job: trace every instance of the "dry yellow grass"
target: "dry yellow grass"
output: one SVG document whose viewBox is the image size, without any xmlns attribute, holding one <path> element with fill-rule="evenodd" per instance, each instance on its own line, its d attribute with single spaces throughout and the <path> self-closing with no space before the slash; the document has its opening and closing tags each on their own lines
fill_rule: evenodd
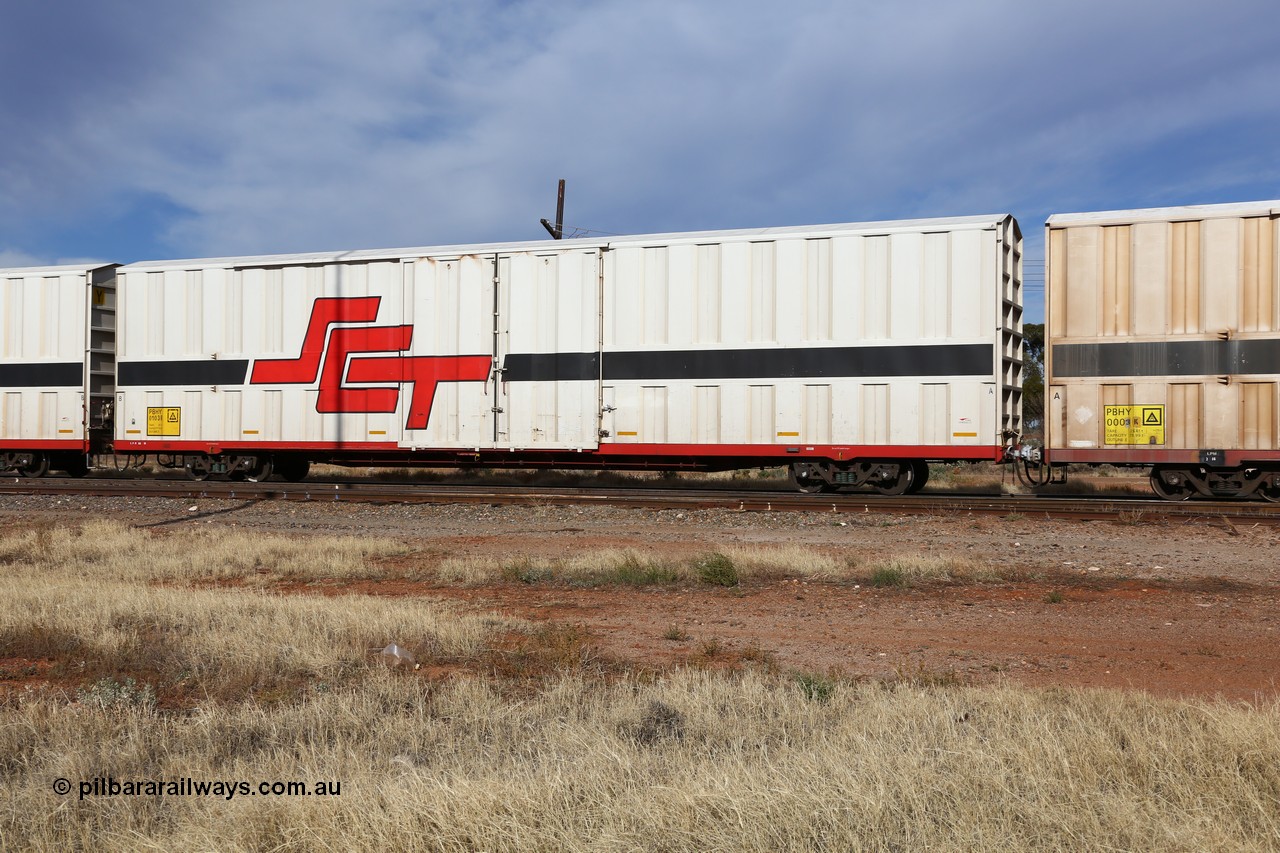
<svg viewBox="0 0 1280 853">
<path fill-rule="evenodd" d="M 1280 711 L 1168 701 L 1108 692 L 837 685 L 819 702 L 786 678 L 681 672 L 654 683 L 601 683 L 565 677 L 532 698 L 512 699 L 482 681 L 465 680 L 434 688 L 415 678 L 374 671 L 361 687 L 277 709 L 248 703 L 177 717 L 134 709 L 86 709 L 40 700 L 6 711 L 0 734 L 6 789 L 0 847 L 14 849 L 427 850 L 624 850 L 1091 849 L 1254 850 L 1280 846 Z M 78 781 L 108 774 L 123 779 L 321 780 L 341 783 L 341 797 L 99 798 L 57 797 L 48 788 L 55 777 Z"/>
<path fill-rule="evenodd" d="M 479 557 L 445 558 L 435 568 L 436 577 L 444 583 L 483 584 L 504 580 L 516 580 L 528 583 L 551 582 L 606 584 L 696 583 L 704 580 L 701 565 L 715 554 L 702 554 L 683 559 L 672 559 L 656 552 L 639 549 L 598 549 L 563 557 L 524 556 L 515 558 Z M 813 549 L 794 546 L 738 547 L 731 546 L 714 553 L 727 558 L 740 580 L 798 577 L 836 580 L 853 576 L 853 564 Z"/>
<path fill-rule="evenodd" d="M 931 685 L 920 679 L 877 685 L 749 671 L 735 675 L 682 670 L 663 676 L 591 676 L 574 632 L 525 632 L 564 672 L 517 687 L 485 668 L 491 645 L 520 626 L 405 600 L 270 595 L 255 589 L 201 589 L 163 556 L 173 539 L 94 527 L 88 535 L 59 530 L 0 538 L 0 658 L 41 638 L 65 678 L 86 662 L 79 693 L 18 692 L 0 706 L 0 849 L 264 850 L 623 850 L 1096 849 L 1253 850 L 1280 847 L 1280 707 L 1160 700 L 1136 693 Z M 340 783 L 340 796 L 78 797 L 79 783 L 109 776 L 115 779 Z M 392 639 L 414 649 L 415 636 L 432 654 L 474 664 L 443 683 L 373 665 L 366 651 Z M 157 708 L 146 688 L 166 691 L 180 677 L 199 701 L 174 712 Z M 124 536 L 139 565 L 118 565 L 104 553 L 109 536 Z M 67 797 L 50 790 L 58 777 L 72 782 Z M 241 546 L 289 550 L 277 540 Z"/>
<path fill-rule="evenodd" d="M 465 557 L 440 559 L 433 572 L 442 583 L 487 584 L 505 580 L 528 583 L 625 584 L 696 583 L 707 580 L 702 568 L 709 559 L 727 560 L 737 578 L 742 582 L 790 578 L 803 578 L 816 580 L 873 582 L 876 578 L 891 573 L 905 585 L 924 582 L 953 581 L 1000 581 L 1002 573 L 983 563 L 961 556 L 920 555 L 894 555 L 873 558 L 837 557 L 818 549 L 796 546 L 729 547 L 679 560 L 641 549 L 599 549 L 563 557 Z"/>
<path fill-rule="evenodd" d="M 368 652 L 393 641 L 429 658 L 474 655 L 495 630 L 510 631 L 517 624 L 493 618 L 455 615 L 422 598 L 381 599 L 362 595 L 344 595 L 339 601 L 310 595 L 268 595 L 251 588 L 192 588 L 190 584 L 214 579 L 364 577 L 375 572 L 363 555 L 393 551 L 399 545 L 352 539 L 293 540 L 282 537 L 194 533 L 157 536 L 111 523 L 92 522 L 79 529 L 47 529 L 0 537 L 0 655 L 56 662 L 55 677 L 88 680 L 121 676 L 177 682 L 154 685 L 157 689 L 221 697 L 232 695 L 287 695 L 302 682 L 330 683 L 351 677 L 368 660 Z"/>
<path fill-rule="evenodd" d="M 651 552 L 634 549 L 598 549 L 561 558 L 533 556 L 444 558 L 435 568 L 436 576 L 445 583 L 483 584 L 506 580 L 530 583 L 545 581 L 584 583 L 660 583 L 691 579 L 685 566 Z"/>
<path fill-rule="evenodd" d="M 975 581 L 986 582 L 999 580 L 1004 577 L 1000 571 L 984 563 L 961 556 L 915 555 L 896 555 L 887 557 L 870 559 L 858 565 L 857 576 L 875 585 L 888 586 L 907 586 L 919 583 L 958 581 Z"/>
<path fill-rule="evenodd" d="M 401 542 L 370 537 L 300 537 L 270 536 L 226 529 L 185 531 L 159 534 L 109 521 L 93 520 L 80 527 L 43 527 L 0 537 L 0 565 L 9 564 L 8 575 L 85 573 L 100 579 L 132 581 L 201 581 L 238 579 L 257 584 L 283 580 L 304 581 L 325 579 L 379 577 L 385 573 L 375 560 L 408 552 Z"/>
</svg>

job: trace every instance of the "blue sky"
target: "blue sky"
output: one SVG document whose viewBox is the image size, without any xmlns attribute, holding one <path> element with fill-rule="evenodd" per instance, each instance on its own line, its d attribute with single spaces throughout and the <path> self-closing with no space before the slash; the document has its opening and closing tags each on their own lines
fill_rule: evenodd
<svg viewBox="0 0 1280 853">
<path fill-rule="evenodd" d="M 870 2 L 496 2 L 492 0 L 233 0 L 204 4 L 159 0 L 6 2 L 0 17 L 0 266 L 98 259 L 126 262 L 143 259 L 541 239 L 540 217 L 553 218 L 556 179 L 568 180 L 566 223 L 595 233 L 636 233 L 1011 212 L 1023 225 L 1028 258 L 1042 259 L 1043 221 L 1049 213 L 1280 198 L 1280 8 L 1271 0 L 1027 3 L 1001 0 Z M 1042 297 L 1032 286 L 1027 294 L 1028 321 L 1042 317 Z"/>
</svg>

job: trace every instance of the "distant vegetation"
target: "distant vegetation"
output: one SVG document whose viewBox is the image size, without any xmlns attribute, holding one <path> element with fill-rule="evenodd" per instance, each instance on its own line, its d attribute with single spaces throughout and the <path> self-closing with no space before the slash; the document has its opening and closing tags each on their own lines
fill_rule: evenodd
<svg viewBox="0 0 1280 853">
<path fill-rule="evenodd" d="M 1044 349 L 1044 324 L 1023 324 L 1024 344 L 1023 416 L 1026 434 L 1044 434 Z"/>
</svg>

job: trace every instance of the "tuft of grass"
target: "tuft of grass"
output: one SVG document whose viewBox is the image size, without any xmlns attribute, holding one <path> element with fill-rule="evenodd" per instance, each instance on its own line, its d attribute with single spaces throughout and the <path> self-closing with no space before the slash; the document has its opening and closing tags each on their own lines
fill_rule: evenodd
<svg viewBox="0 0 1280 853">
<path fill-rule="evenodd" d="M 610 566 L 593 579 L 597 582 L 634 586 L 660 585 L 674 583 L 680 579 L 680 573 L 676 567 L 665 561 L 644 558 L 634 553 L 627 553 L 620 561 Z"/>
<path fill-rule="evenodd" d="M 1044 596 L 1044 602 L 1050 604 L 1060 604 L 1065 600 L 1062 592 L 1058 590 L 1051 590 Z"/>
<path fill-rule="evenodd" d="M 690 639 L 690 635 L 684 630 L 678 626 L 672 624 L 663 634 L 664 639 L 675 642 L 682 642 Z"/>
<path fill-rule="evenodd" d="M 870 585 L 877 587 L 906 587 L 908 583 L 907 573 L 898 565 L 883 565 L 873 569 L 869 578 Z"/>
<path fill-rule="evenodd" d="M 861 569 L 867 573 L 867 581 L 871 586 L 888 587 L 905 587 L 924 582 L 977 581 L 988 581 L 1004 579 L 1006 570 L 979 564 L 964 558 L 921 555 L 899 555 L 866 563 Z"/>
<path fill-rule="evenodd" d="M 800 577 L 810 579 L 838 579 L 849 575 L 850 567 L 847 561 L 834 558 L 820 551 L 800 546 L 774 546 L 770 547 L 728 547 L 719 551 L 731 560 L 738 572 L 741 579 L 773 579 L 787 577 Z"/>
<path fill-rule="evenodd" d="M 633 550 L 606 549 L 562 558 L 526 556 L 508 560 L 474 557 L 450 558 L 440 561 L 435 570 L 436 578 L 444 583 L 483 584 L 502 580 L 527 584 L 562 583 L 581 585 L 619 585 L 642 586 L 675 583 L 685 579 L 687 574 L 681 565 L 649 553 Z"/>
<path fill-rule="evenodd" d="M 483 667 L 499 678 L 525 680 L 539 680 L 568 673 L 601 673 L 608 667 L 591 645 L 587 633 L 581 626 L 550 623 L 538 627 L 531 631 L 515 634 L 510 640 L 491 649 L 483 657 Z"/>
<path fill-rule="evenodd" d="M 619 733 L 633 740 L 638 746 L 651 747 L 664 742 L 684 740 L 687 726 L 686 716 L 679 710 L 660 700 L 653 699 L 636 723 L 619 725 Z"/>
<path fill-rule="evenodd" d="M 824 676 L 808 673 L 800 673 L 796 675 L 796 682 L 806 700 L 824 704 L 830 701 L 835 692 L 836 682 L 832 679 Z"/>
<path fill-rule="evenodd" d="M 739 654 L 740 659 L 744 661 L 748 661 L 761 664 L 767 667 L 774 667 L 776 664 L 776 656 L 770 651 L 761 646 L 758 642 L 753 640 L 744 647 Z"/>
<path fill-rule="evenodd" d="M 732 559 L 723 553 L 715 552 L 699 558 L 695 565 L 698 577 L 703 583 L 726 587 L 733 587 L 739 585 L 740 580 L 738 571 Z"/>
<path fill-rule="evenodd" d="M 501 564 L 500 572 L 503 579 L 526 584 L 534 584 L 548 581 L 554 579 L 555 571 L 552 565 L 526 556 L 515 560 Z"/>
</svg>

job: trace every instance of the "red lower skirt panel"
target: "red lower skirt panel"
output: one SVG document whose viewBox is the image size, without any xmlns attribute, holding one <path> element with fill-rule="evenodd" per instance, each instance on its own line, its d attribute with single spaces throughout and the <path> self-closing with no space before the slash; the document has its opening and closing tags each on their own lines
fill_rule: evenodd
<svg viewBox="0 0 1280 853">
<path fill-rule="evenodd" d="M 1004 447 L 998 446 L 899 445 L 748 445 L 652 444 L 613 444 L 601 444 L 597 453 L 609 456 L 710 456 L 794 458 L 818 458 L 842 461 L 861 459 L 922 459 L 940 461 L 998 461 L 1003 458 Z"/>
<path fill-rule="evenodd" d="M 28 450 L 88 452 L 88 443 L 82 439 L 50 439 L 33 441 L 23 440 L 0 440 L 0 450 Z"/>
<path fill-rule="evenodd" d="M 498 467 L 657 468 L 721 469 L 784 464 L 801 459 L 848 461 L 860 459 L 915 459 L 935 461 L 998 461 L 1003 458 L 1003 446 L 892 445 L 794 445 L 602 444 L 599 448 L 577 451 L 569 449 L 406 448 L 387 442 L 240 442 L 158 441 L 134 440 L 114 442 L 117 453 L 160 454 L 258 452 L 297 454 L 351 464 L 477 465 Z"/>
<path fill-rule="evenodd" d="M 1204 463 L 1199 449 L 1073 448 L 1067 449 L 1051 448 L 1046 451 L 1048 461 L 1052 464 L 1080 463 L 1088 464 L 1137 465 L 1165 465 L 1179 464 L 1200 465 Z M 1250 463 L 1272 464 L 1280 462 L 1280 450 L 1224 450 L 1222 467 L 1236 467 Z"/>
</svg>

